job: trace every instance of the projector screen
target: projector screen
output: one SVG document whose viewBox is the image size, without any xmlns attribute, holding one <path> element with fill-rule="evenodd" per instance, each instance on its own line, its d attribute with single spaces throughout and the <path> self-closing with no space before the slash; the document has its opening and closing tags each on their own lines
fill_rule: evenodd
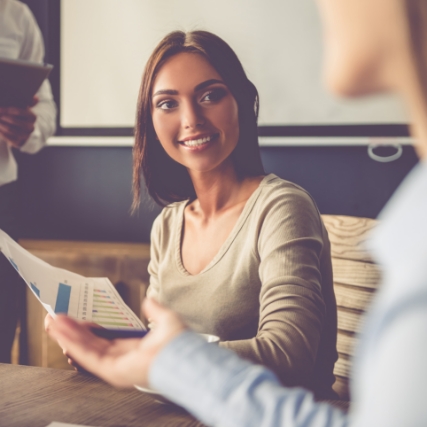
<svg viewBox="0 0 427 427">
<path fill-rule="evenodd" d="M 260 95 L 260 126 L 374 124 L 395 124 L 408 122 L 402 107 L 395 98 L 383 95 L 357 101 L 332 98 L 323 87 L 321 75 L 322 42 L 320 21 L 314 0 L 83 0 L 61 0 L 61 26 L 60 123 L 62 127 L 98 127 L 105 128 L 132 127 L 134 123 L 138 90 L 144 66 L 152 50 L 165 34 L 174 30 L 208 30 L 223 38 L 237 53 L 250 79 L 256 86 Z"/>
</svg>

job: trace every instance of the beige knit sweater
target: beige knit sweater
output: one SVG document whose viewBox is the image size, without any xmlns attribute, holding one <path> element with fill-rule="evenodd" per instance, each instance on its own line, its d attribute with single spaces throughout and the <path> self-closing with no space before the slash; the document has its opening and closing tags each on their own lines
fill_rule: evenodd
<svg viewBox="0 0 427 427">
<path fill-rule="evenodd" d="M 201 273 L 191 276 L 184 268 L 181 258 L 181 244 L 185 202 L 175 203 L 165 208 L 154 222 L 151 237 L 150 285 L 147 293 L 180 314 L 190 327 L 199 332 L 217 335 L 221 340 L 221 345 L 234 351 L 242 357 L 266 366 L 273 370 L 285 385 L 307 387 L 322 397 L 332 397 L 333 367 L 337 358 L 336 343 L 336 305 L 333 290 L 329 240 L 315 203 L 308 193 L 296 185 L 270 174 L 263 179 L 258 188 L 248 200 L 233 230 L 215 257 Z"/>
</svg>

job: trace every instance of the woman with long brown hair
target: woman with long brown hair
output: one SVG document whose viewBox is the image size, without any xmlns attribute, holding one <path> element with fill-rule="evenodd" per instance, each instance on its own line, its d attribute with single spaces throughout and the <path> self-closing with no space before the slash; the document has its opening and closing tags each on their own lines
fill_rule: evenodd
<svg viewBox="0 0 427 427">
<path fill-rule="evenodd" d="M 169 34 L 160 42 L 147 62 L 139 94 L 134 153 L 134 208 L 138 206 L 142 174 L 149 194 L 156 202 L 165 207 L 153 225 L 151 240 L 150 284 L 147 294 L 178 312 L 189 325 L 199 332 L 217 335 L 221 339 L 220 345 L 231 349 L 241 356 L 269 367 L 275 371 L 284 384 L 305 386 L 320 396 L 333 396 L 333 368 L 336 357 L 336 306 L 333 292 L 329 241 L 316 205 L 308 193 L 299 187 L 274 175 L 265 175 L 261 161 L 257 134 L 258 94 L 254 85 L 249 81 L 239 60 L 228 44 L 214 34 L 204 31 L 182 32 L 178 31 Z"/>
</svg>

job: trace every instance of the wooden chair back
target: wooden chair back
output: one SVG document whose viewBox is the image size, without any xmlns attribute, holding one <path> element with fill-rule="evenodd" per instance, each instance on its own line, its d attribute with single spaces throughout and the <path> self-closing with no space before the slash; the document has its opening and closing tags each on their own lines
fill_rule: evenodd
<svg viewBox="0 0 427 427">
<path fill-rule="evenodd" d="M 338 325 L 337 346 L 339 357 L 335 365 L 334 372 L 336 379 L 334 389 L 339 395 L 341 399 L 350 400 L 348 385 L 351 363 L 357 333 L 360 329 L 365 311 L 380 281 L 380 273 L 378 268 L 373 262 L 365 248 L 364 243 L 372 228 L 376 225 L 376 221 L 372 219 L 346 216 L 324 215 L 322 217 L 328 232 L 331 244 L 331 248 L 334 282 L 334 288 L 337 302 L 338 318 Z"/>
</svg>

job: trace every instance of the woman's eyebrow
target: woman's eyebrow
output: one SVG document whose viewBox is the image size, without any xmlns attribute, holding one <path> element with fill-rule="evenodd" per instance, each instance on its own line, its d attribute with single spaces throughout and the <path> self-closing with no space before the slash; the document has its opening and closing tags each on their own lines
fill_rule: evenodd
<svg viewBox="0 0 427 427">
<path fill-rule="evenodd" d="M 194 92 L 196 92 L 205 88 L 206 87 L 210 86 L 210 85 L 219 83 L 221 84 L 225 84 L 222 80 L 214 79 L 210 79 L 206 81 L 199 84 L 195 87 Z M 180 93 L 176 90 L 170 89 L 163 89 L 165 90 L 160 90 L 153 94 L 153 98 L 160 95 L 177 95 Z"/>
<path fill-rule="evenodd" d="M 176 90 L 168 89 L 164 89 L 166 90 L 160 90 L 153 94 L 153 99 L 155 96 L 162 95 L 178 95 L 178 91 Z"/>
<path fill-rule="evenodd" d="M 213 84 L 219 83 L 221 84 L 225 84 L 222 80 L 214 79 L 210 79 L 197 85 L 194 90 L 195 92 L 205 88 Z"/>
</svg>

